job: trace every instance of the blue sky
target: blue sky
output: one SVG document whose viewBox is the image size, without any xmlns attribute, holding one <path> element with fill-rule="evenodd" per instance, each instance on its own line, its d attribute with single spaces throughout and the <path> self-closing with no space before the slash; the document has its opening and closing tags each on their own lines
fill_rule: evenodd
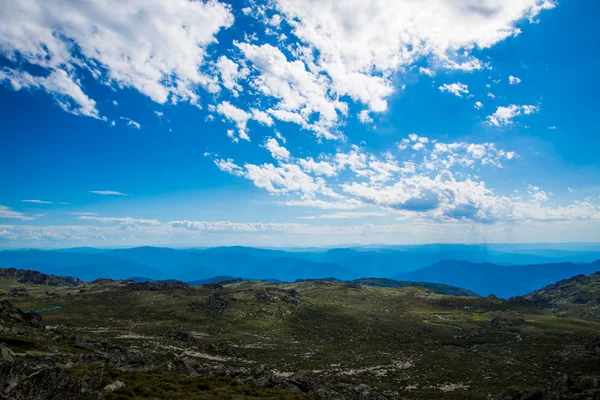
<svg viewBox="0 0 600 400">
<path fill-rule="evenodd" d="M 600 7 L 594 0 L 560 3 L 548 0 L 424 1 L 417 8 L 412 1 L 355 2 L 282 0 L 221 2 L 99 1 L 37 0 L 29 2 L 0 1 L 0 107 L 1 125 L 0 248 L 157 245 L 190 246 L 243 244 L 263 246 L 455 242 L 563 242 L 600 241 L 600 187 L 598 110 L 600 29 L 595 18 Z"/>
</svg>

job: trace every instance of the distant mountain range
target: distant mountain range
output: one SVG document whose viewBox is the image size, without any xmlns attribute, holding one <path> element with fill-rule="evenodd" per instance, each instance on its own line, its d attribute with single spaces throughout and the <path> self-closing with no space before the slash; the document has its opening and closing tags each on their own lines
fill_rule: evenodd
<svg viewBox="0 0 600 400">
<path fill-rule="evenodd" d="M 518 245 L 440 245 L 368 247 L 321 249 L 266 249 L 236 246 L 201 249 L 177 249 L 157 247 L 143 247 L 120 249 L 81 248 L 54 250 L 12 250 L 0 251 L 0 267 L 35 270 L 48 274 L 76 277 L 88 281 L 98 278 L 156 280 L 177 280 L 185 282 L 201 282 L 224 276 L 239 279 L 257 279 L 273 281 L 294 281 L 300 279 L 320 279 L 330 277 L 346 281 L 368 277 L 377 278 L 391 278 L 401 281 L 429 282 L 463 288 L 482 295 L 495 294 L 502 297 L 524 294 L 554 282 L 580 274 L 588 274 L 600 270 L 600 265 L 594 261 L 600 259 L 600 247 L 591 244 L 559 245 L 555 248 L 535 244 Z"/>
<path fill-rule="evenodd" d="M 464 261 L 446 260 L 418 270 L 403 273 L 396 275 L 395 279 L 411 281 L 422 281 L 457 286 L 471 290 L 481 295 L 486 296 L 490 294 L 505 298 L 522 295 L 563 279 L 567 279 L 579 274 L 590 274 L 600 270 L 600 260 L 589 263 L 574 263 L 568 262 L 525 265 L 500 265 L 488 263 L 475 263 Z"/>
</svg>

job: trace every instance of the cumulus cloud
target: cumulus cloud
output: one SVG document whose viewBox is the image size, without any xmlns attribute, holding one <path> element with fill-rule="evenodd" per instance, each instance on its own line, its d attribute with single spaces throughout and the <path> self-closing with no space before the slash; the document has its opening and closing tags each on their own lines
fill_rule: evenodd
<svg viewBox="0 0 600 400">
<path fill-rule="evenodd" d="M 96 102 L 88 97 L 81 88 L 79 80 L 62 69 L 58 69 L 52 70 L 47 76 L 34 76 L 24 71 L 20 71 L 6 67 L 0 70 L 0 83 L 5 82 L 9 83 L 12 89 L 17 91 L 23 89 L 42 89 L 53 95 L 57 103 L 63 110 L 73 114 L 96 118 L 100 118 L 99 112 L 96 108 Z M 0 36 L 0 53 L 2 49 L 1 36 Z"/>
<path fill-rule="evenodd" d="M 499 106 L 493 114 L 487 117 L 488 123 L 490 125 L 499 127 L 508 125 L 512 124 L 514 118 L 523 115 L 529 115 L 535 113 L 539 111 L 539 106 L 529 105 L 524 105 L 520 106 L 515 104 L 507 106 Z"/>
<path fill-rule="evenodd" d="M 325 161 L 321 161 L 317 162 L 311 157 L 305 159 L 300 159 L 299 162 L 301 166 L 305 171 L 313 173 L 316 175 L 320 175 L 330 177 L 337 175 L 337 170 L 335 166 Z"/>
<path fill-rule="evenodd" d="M 286 161 L 290 159 L 290 152 L 284 147 L 279 144 L 276 139 L 272 138 L 268 138 L 265 144 L 265 146 L 271 154 L 274 159 Z"/>
<path fill-rule="evenodd" d="M 481 101 L 477 101 L 476 103 L 475 101 L 474 108 L 479 109 L 483 108 L 484 105 L 483 104 Z"/>
<path fill-rule="evenodd" d="M 520 83 L 521 83 L 521 79 L 517 77 L 511 75 L 510 77 L 509 75 L 509 84 L 512 85 L 516 85 Z"/>
<path fill-rule="evenodd" d="M 233 175 L 239 176 L 243 176 L 244 172 L 242 168 L 233 162 L 233 160 L 231 159 L 223 160 L 225 159 L 214 160 L 215 165 L 222 171 L 226 172 Z"/>
<path fill-rule="evenodd" d="M 125 2 L 114 0 L 98 2 L 60 0 L 54 1 L 32 0 L 24 2 L 4 1 L 0 18 L 0 52 L 14 62 L 22 60 L 42 68 L 47 75 L 34 76 L 11 72 L 13 79 L 28 82 L 23 88 L 42 87 L 58 97 L 59 104 L 74 113 L 98 118 L 95 102 L 82 93 L 81 83 L 69 73 L 84 70 L 101 82 L 116 86 L 133 88 L 159 103 L 183 101 L 198 102 L 197 88 L 202 87 L 210 91 L 218 90 L 213 78 L 201 71 L 208 46 L 216 41 L 215 34 L 233 23 L 233 16 L 228 6 L 214 0 L 205 2 L 187 1 L 170 2 L 138 0 Z"/>
<path fill-rule="evenodd" d="M 265 112 L 254 109 L 251 109 L 249 113 L 235 106 L 227 101 L 223 101 L 216 107 L 216 111 L 230 121 L 234 122 L 238 131 L 238 137 L 232 136 L 235 142 L 238 138 L 249 141 L 251 140 L 248 134 L 247 123 L 251 118 L 262 124 L 268 126 L 272 126 L 274 123 L 270 115 Z"/>
<path fill-rule="evenodd" d="M 249 70 L 245 67 L 241 67 L 236 63 L 225 56 L 220 56 L 216 64 L 219 71 L 220 76 L 223 86 L 231 91 L 235 96 L 239 96 L 239 92 L 243 90 L 243 88 L 238 82 L 238 80 L 244 78 L 249 74 Z"/>
<path fill-rule="evenodd" d="M 236 124 L 238 131 L 239 138 L 245 140 L 250 141 L 247 131 L 247 122 L 251 117 L 251 115 L 241 109 L 236 107 L 229 102 L 228 101 L 224 101 L 217 106 L 217 112 Z"/>
<path fill-rule="evenodd" d="M 443 84 L 443 85 L 439 87 L 439 90 L 443 92 L 447 92 L 453 94 L 458 97 L 463 97 L 463 95 L 469 94 L 468 86 L 459 82 L 455 83 L 449 84 Z"/>
<path fill-rule="evenodd" d="M 371 123 L 373 123 L 373 119 L 370 117 L 369 112 L 368 110 L 361 110 L 363 111 L 359 112 L 358 117 L 359 121 L 366 124 Z"/>
<path fill-rule="evenodd" d="M 301 116 L 301 120 L 297 119 L 287 119 L 291 122 L 301 121 L 301 125 L 314 114 L 318 114 L 318 122 L 311 127 L 317 135 L 329 138 L 336 136 L 327 131 L 336 123 L 338 116 L 338 111 L 345 113 L 348 105 L 337 100 L 328 93 L 329 80 L 326 76 L 314 73 L 308 70 L 303 62 L 299 60 L 290 61 L 281 50 L 268 44 L 260 45 L 245 43 L 236 43 L 236 45 L 251 64 L 256 73 L 251 75 L 251 85 L 262 93 L 278 100 L 272 108 Z"/>
<path fill-rule="evenodd" d="M 485 48 L 520 32 L 515 23 L 524 18 L 534 18 L 544 9 L 552 8 L 554 4 L 547 0 L 494 0 L 484 3 L 471 1 L 461 2 L 446 0 L 427 0 L 416 3 L 408 0 L 386 0 L 375 2 L 320 0 L 275 0 L 275 4 L 292 27 L 295 35 L 316 50 L 318 57 L 314 61 L 315 67 L 327 73 L 332 78 L 332 89 L 340 95 L 348 95 L 353 99 L 368 105 L 371 110 L 379 112 L 387 109 L 387 98 L 393 91 L 392 76 L 401 68 L 411 64 L 425 56 L 429 56 L 441 67 L 453 69 L 470 70 L 483 68 L 483 63 L 462 50 L 477 47 Z"/>
</svg>

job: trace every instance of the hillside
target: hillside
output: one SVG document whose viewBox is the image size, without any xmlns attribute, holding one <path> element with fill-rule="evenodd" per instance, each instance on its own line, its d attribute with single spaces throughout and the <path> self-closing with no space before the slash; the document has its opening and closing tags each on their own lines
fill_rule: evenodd
<svg viewBox="0 0 600 400">
<path fill-rule="evenodd" d="M 590 263 L 557 263 L 526 265 L 518 265 L 506 266 L 487 263 L 476 263 L 448 260 L 414 271 L 398 274 L 395 278 L 399 280 L 431 282 L 461 287 L 475 292 L 483 296 L 494 294 L 499 297 L 508 298 L 512 296 L 521 296 L 562 279 L 570 278 L 579 274 L 588 274 L 600 271 L 600 260 Z"/>
<path fill-rule="evenodd" d="M 62 285 L 67 286 L 79 286 L 84 284 L 85 282 L 77 278 L 44 274 L 38 271 L 9 268 L 0 268 L 0 277 L 9 280 L 15 280 L 21 283 L 54 286 Z"/>
<path fill-rule="evenodd" d="M 350 281 L 353 283 L 368 286 L 391 288 L 419 287 L 434 291 L 435 293 L 452 296 L 468 296 L 479 297 L 479 295 L 475 292 L 458 287 L 427 282 L 418 282 L 400 281 L 391 279 L 379 278 L 363 278 Z"/>
<path fill-rule="evenodd" d="M 565 279 L 528 294 L 525 297 L 530 300 L 536 305 L 550 312 L 563 316 L 583 319 L 600 322 L 600 272 L 589 275 L 578 275 L 569 279 Z"/>
<path fill-rule="evenodd" d="M 551 316 L 527 301 L 444 295 L 422 287 L 377 287 L 404 284 L 369 279 L 364 282 L 379 286 L 365 286 L 354 283 L 316 280 L 287 283 L 237 281 L 229 283 L 193 286 L 182 283 L 101 280 L 75 287 L 25 284 L 12 279 L 0 278 L 0 288 L 11 294 L 2 296 L 0 307 L 0 369 L 5 372 L 0 381 L 0 389 L 13 398 L 120 399 L 124 398 L 215 399 L 396 399 L 481 399 L 502 393 L 499 399 L 512 398 L 532 386 L 560 388 L 554 382 L 565 373 L 586 384 L 581 376 L 600 369 L 596 341 L 600 323 Z M 18 310 L 44 310 L 38 313 L 24 313 Z"/>
</svg>

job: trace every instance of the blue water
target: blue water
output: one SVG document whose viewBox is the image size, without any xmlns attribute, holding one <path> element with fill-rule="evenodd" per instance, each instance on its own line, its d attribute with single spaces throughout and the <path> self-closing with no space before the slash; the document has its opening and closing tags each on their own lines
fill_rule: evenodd
<svg viewBox="0 0 600 400">
<path fill-rule="evenodd" d="M 53 306 L 44 308 L 40 309 L 24 310 L 23 311 L 23 312 L 28 313 L 33 312 L 37 312 L 48 311 L 57 310 L 62 308 L 62 306 Z"/>
</svg>

